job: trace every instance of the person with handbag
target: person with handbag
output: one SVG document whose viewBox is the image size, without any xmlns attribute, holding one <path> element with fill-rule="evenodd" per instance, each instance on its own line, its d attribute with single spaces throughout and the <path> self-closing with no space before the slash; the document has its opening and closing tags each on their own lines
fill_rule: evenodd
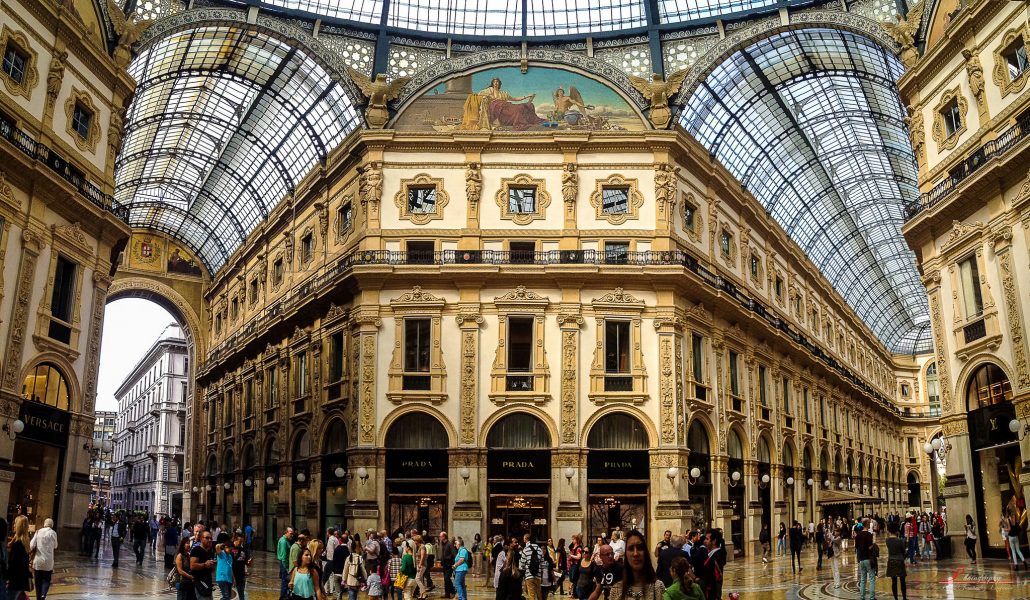
<svg viewBox="0 0 1030 600">
<path fill-rule="evenodd" d="M 387 566 L 388 580 L 392 583 L 386 593 L 387 600 L 403 600 L 403 594 L 404 588 L 407 582 L 407 578 L 398 586 L 398 579 L 401 573 L 402 561 L 401 553 L 410 551 L 409 545 L 405 543 L 399 546 L 394 544 Z"/>
<path fill-rule="evenodd" d="M 23 595 L 33 590 L 32 569 L 29 558 L 30 546 L 30 540 L 28 532 L 28 521 L 26 515 L 19 515 L 14 519 L 12 536 L 7 544 L 7 553 L 6 578 L 7 582 L 6 593 L 7 600 L 20 600 Z"/>
<path fill-rule="evenodd" d="M 409 545 L 405 545 L 399 573 L 394 580 L 394 586 L 402 590 L 403 594 L 403 600 L 413 600 L 413 594 L 417 583 L 421 585 L 418 579 L 412 550 Z M 412 537 L 421 545 L 421 536 L 416 535 Z"/>
</svg>

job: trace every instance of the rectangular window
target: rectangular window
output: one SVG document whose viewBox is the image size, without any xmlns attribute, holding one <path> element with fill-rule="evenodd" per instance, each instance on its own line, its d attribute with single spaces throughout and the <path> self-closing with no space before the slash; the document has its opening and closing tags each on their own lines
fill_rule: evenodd
<svg viewBox="0 0 1030 600">
<path fill-rule="evenodd" d="M 297 397 L 302 397 L 308 394 L 308 385 L 307 352 L 301 352 L 295 356 L 295 391 Z"/>
<path fill-rule="evenodd" d="M 342 235 L 351 228 L 353 216 L 352 206 L 351 202 L 346 202 L 340 206 L 337 212 L 337 233 Z"/>
<path fill-rule="evenodd" d="M 982 299 L 980 277 L 978 270 L 977 256 L 973 255 L 960 263 L 960 281 L 961 289 L 965 310 L 965 315 L 967 319 L 975 318 L 981 315 L 983 311 L 983 303 Z"/>
<path fill-rule="evenodd" d="M 338 331 L 330 336 L 330 362 L 329 367 L 330 371 L 329 375 L 331 383 L 339 381 L 343 378 L 343 371 L 345 356 L 344 339 L 344 335 L 342 331 Z"/>
<path fill-rule="evenodd" d="M 750 264 L 751 276 L 756 279 L 760 278 L 759 277 L 760 265 L 759 259 L 753 255 L 750 260 Z"/>
<path fill-rule="evenodd" d="M 420 214 L 435 213 L 436 209 L 436 186 L 408 186 L 408 212 L 412 214 Z"/>
<path fill-rule="evenodd" d="M 54 320 L 50 320 L 48 335 L 51 338 L 66 344 L 71 342 L 71 330 L 70 326 L 75 295 L 76 270 L 78 265 L 60 255 L 56 262 L 53 288 L 51 300 L 51 314 Z"/>
<path fill-rule="evenodd" d="M 696 215 L 696 207 L 688 203 L 684 203 L 684 225 L 687 230 L 692 231 L 695 229 Z"/>
<path fill-rule="evenodd" d="M 629 243 L 622 241 L 609 241 L 604 243 L 604 259 L 606 264 L 628 264 Z"/>
<path fill-rule="evenodd" d="M 729 258 L 731 256 L 732 246 L 732 235 L 728 232 L 724 230 L 721 234 L 720 241 L 720 247 L 722 255 L 726 258 Z"/>
<path fill-rule="evenodd" d="M 626 321 L 615 321 L 605 320 L 605 369 L 607 373 L 630 373 L 630 323 Z"/>
<path fill-rule="evenodd" d="M 1005 60 L 1010 80 L 1015 80 L 1028 68 L 1028 57 L 1024 40 L 1021 35 L 1001 53 Z M 6 59 L 5 61 L 5 70 L 6 68 Z"/>
<path fill-rule="evenodd" d="M 962 128 L 962 118 L 957 98 L 953 100 L 942 109 L 942 115 L 945 127 L 947 138 L 953 135 Z"/>
<path fill-rule="evenodd" d="M 792 414 L 790 392 L 790 380 L 785 377 L 782 380 L 782 394 L 783 410 L 785 414 L 790 415 Z"/>
<path fill-rule="evenodd" d="M 911 437 L 907 437 L 906 440 L 907 456 L 911 458 L 917 456 L 915 450 L 915 438 Z"/>
<path fill-rule="evenodd" d="M 73 112 L 72 126 L 78 135 L 84 139 L 88 139 L 90 127 L 94 116 L 92 111 L 85 107 L 80 103 L 76 101 Z"/>
<path fill-rule="evenodd" d="M 407 257 L 408 264 L 433 264 L 435 256 L 435 245 L 433 241 L 409 241 L 406 243 Z"/>
<path fill-rule="evenodd" d="M 532 363 L 533 326 L 534 322 L 532 317 L 510 317 L 508 323 L 508 372 L 531 372 Z"/>
<path fill-rule="evenodd" d="M 3 64 L 2 66 L 3 70 L 11 80 L 21 85 L 24 81 L 26 67 L 28 60 L 28 55 L 12 42 L 8 41 L 4 50 Z"/>
<path fill-rule="evenodd" d="M 697 334 L 692 334 L 691 338 L 692 350 L 692 373 L 695 382 L 704 383 L 703 362 L 703 338 Z"/>
<path fill-rule="evenodd" d="M 252 378 L 246 380 L 243 390 L 244 410 L 244 416 L 249 417 L 253 415 L 254 387 L 254 382 Z"/>
<path fill-rule="evenodd" d="M 731 395 L 739 397 L 740 393 L 739 384 L 738 361 L 738 353 L 731 351 L 729 353 L 729 370 Z"/>
<path fill-rule="evenodd" d="M 277 368 L 273 366 L 266 369 L 265 374 L 265 382 L 267 386 L 266 395 L 266 408 L 275 408 L 278 404 L 278 393 Z"/>
<path fill-rule="evenodd" d="M 759 398 L 760 402 L 763 407 L 768 406 L 768 387 L 767 368 L 760 365 L 758 370 L 759 388 Z"/>
<path fill-rule="evenodd" d="M 782 301 L 783 293 L 783 280 L 781 277 L 777 276 L 774 283 L 775 294 L 778 300 Z"/>
<path fill-rule="evenodd" d="M 249 301 L 251 305 L 255 305 L 257 303 L 258 293 L 258 283 L 257 279 L 253 279 L 250 283 L 249 288 Z"/>
<path fill-rule="evenodd" d="M 901 395 L 904 397 L 908 397 L 910 394 L 910 389 L 908 384 L 901 384 Z"/>
<path fill-rule="evenodd" d="M 509 243 L 510 257 L 510 262 L 514 264 L 533 264 L 535 260 L 536 243 L 533 241 L 513 241 Z"/>
<path fill-rule="evenodd" d="M 606 186 L 602 188 L 602 214 L 624 214 L 628 213 L 629 188 L 620 186 L 618 187 L 608 187 Z"/>
<path fill-rule="evenodd" d="M 301 261 L 306 263 L 312 260 L 314 248 L 313 243 L 313 234 L 307 234 L 301 240 Z"/>
<path fill-rule="evenodd" d="M 513 187 L 509 186 L 508 190 L 509 194 L 509 212 L 513 214 L 523 214 L 534 213 L 536 210 L 536 205 L 537 191 L 536 187 Z"/>
<path fill-rule="evenodd" d="M 277 258 L 273 263 L 272 274 L 273 284 L 277 286 L 281 284 L 283 280 L 284 272 L 284 266 L 282 258 Z"/>
<path fill-rule="evenodd" d="M 237 298 L 233 297 L 230 304 L 230 320 L 234 321 L 238 318 L 239 314 L 239 303 Z"/>
<path fill-rule="evenodd" d="M 404 323 L 405 329 L 405 372 L 430 372 L 431 321 L 427 318 L 419 318 L 417 319 L 405 319 Z"/>
</svg>

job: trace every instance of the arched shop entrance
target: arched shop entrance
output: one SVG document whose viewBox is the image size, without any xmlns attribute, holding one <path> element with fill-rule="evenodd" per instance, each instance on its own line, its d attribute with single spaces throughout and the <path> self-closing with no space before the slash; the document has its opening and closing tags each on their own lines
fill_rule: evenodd
<svg viewBox="0 0 1030 600">
<path fill-rule="evenodd" d="M 549 529 L 548 517 L 551 476 L 551 440 L 546 425 L 533 415 L 522 412 L 515 412 L 503 417 L 492 426 L 487 437 L 487 468 L 489 507 L 489 534 L 521 538 L 524 533 L 533 532 L 537 539 L 546 539 Z"/>
<path fill-rule="evenodd" d="M 434 534 L 447 529 L 448 475 L 449 460 L 447 450 L 449 443 L 447 432 L 441 422 L 431 415 L 420 412 L 410 412 L 400 417 L 390 425 L 385 437 L 386 455 L 385 477 L 389 512 L 387 527 L 390 532 L 417 530 Z"/>
<path fill-rule="evenodd" d="M 693 513 L 693 527 L 700 530 L 704 530 L 712 526 L 713 520 L 713 487 L 709 435 L 700 421 L 694 419 L 688 430 L 687 445 L 689 449 L 688 463 L 689 487 L 689 497 L 690 507 Z"/>
<path fill-rule="evenodd" d="M 65 467 L 65 456 L 69 438 L 70 414 L 70 396 L 69 385 L 63 372 L 55 364 L 43 362 L 30 369 L 23 382 L 23 397 L 19 417 L 25 428 L 15 438 L 11 463 L 6 467 L 14 473 L 7 511 L 8 524 L 18 515 L 26 515 L 31 531 L 44 524 L 36 521 L 37 516 L 57 518 L 60 507 L 62 484 L 60 479 Z"/>
<path fill-rule="evenodd" d="M 1025 500 L 1019 479 L 1023 464 L 1019 443 L 1018 432 L 1011 431 L 1009 424 L 1016 418 L 1009 378 L 1001 368 L 994 364 L 988 363 L 977 368 L 970 378 L 966 391 L 966 404 L 973 473 L 972 487 L 975 491 L 975 504 L 981 550 L 984 556 L 1004 558 L 1007 541 L 1001 538 L 997 525 L 1005 511 L 1015 512 L 1024 524 L 1024 534 L 1021 539 L 1021 545 L 1026 544 L 1025 527 Z"/>
<path fill-rule="evenodd" d="M 638 529 L 646 533 L 646 525 L 648 521 L 649 461 L 647 433 L 642 423 L 631 415 L 616 412 L 602 417 L 591 427 L 587 440 L 588 526 L 589 540 L 603 534 L 609 536 L 617 527 L 623 531 Z"/>
<path fill-rule="evenodd" d="M 346 493 L 346 472 L 347 462 L 346 458 L 347 432 L 342 420 L 336 419 L 327 428 L 323 440 L 321 474 L 321 482 L 320 505 L 322 509 L 322 522 L 319 531 L 325 531 L 330 527 L 343 528 L 345 523 Z"/>
<path fill-rule="evenodd" d="M 263 505 L 264 515 L 264 550 L 269 551 L 275 551 L 280 529 L 277 520 L 277 509 L 279 501 L 279 465 L 281 457 L 277 440 L 273 435 L 267 445 L 263 456 L 264 472 L 265 476 Z"/>
<path fill-rule="evenodd" d="M 745 556 L 744 538 L 745 516 L 748 507 L 746 503 L 746 486 L 744 474 L 744 445 L 737 431 L 730 429 L 728 439 L 728 498 L 730 511 L 730 534 L 735 556 Z"/>
<path fill-rule="evenodd" d="M 291 485 L 292 489 L 292 519 L 291 523 L 297 531 L 309 528 L 307 513 L 307 504 L 311 498 L 310 485 L 310 477 L 308 460 L 310 456 L 310 438 L 307 430 L 303 430 L 295 438 L 291 453 L 292 469 Z M 318 524 L 310 523 L 311 527 Z"/>
<path fill-rule="evenodd" d="M 906 498 L 908 508 L 914 510 L 921 510 L 921 487 L 919 477 L 916 472 L 909 472 L 907 478 L 907 494 Z"/>
</svg>

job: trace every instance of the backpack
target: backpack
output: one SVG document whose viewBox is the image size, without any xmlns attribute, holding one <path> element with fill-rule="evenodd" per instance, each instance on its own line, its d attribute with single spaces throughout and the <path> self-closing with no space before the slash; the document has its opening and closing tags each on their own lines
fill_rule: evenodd
<svg viewBox="0 0 1030 600">
<path fill-rule="evenodd" d="M 531 555 L 528 563 L 527 576 L 533 576 L 540 577 L 540 556 L 539 558 L 540 548 L 536 545 L 532 543 L 529 547 L 531 551 Z"/>
</svg>

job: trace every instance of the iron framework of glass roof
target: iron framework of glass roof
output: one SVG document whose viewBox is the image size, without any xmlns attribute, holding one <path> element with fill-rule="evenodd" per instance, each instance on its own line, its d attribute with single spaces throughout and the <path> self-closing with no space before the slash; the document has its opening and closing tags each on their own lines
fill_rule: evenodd
<svg viewBox="0 0 1030 600">
<path fill-rule="evenodd" d="M 263 34 L 230 26 L 206 26 L 175 33 L 143 49 L 129 68 L 138 85 L 126 121 L 125 135 L 116 165 L 116 199 L 129 205 L 131 225 L 167 232 L 194 250 L 212 273 L 216 271 L 281 200 L 292 193 L 299 181 L 358 125 L 357 114 L 348 95 L 323 67 L 294 46 Z"/>
<path fill-rule="evenodd" d="M 721 63 L 688 100 L 679 121 L 756 197 L 878 337 L 893 353 L 914 354 L 933 351 L 926 294 L 915 267 L 916 261 L 901 235 L 904 203 L 918 196 L 916 163 L 904 122 L 905 113 L 895 83 L 904 70 L 898 59 L 867 38 L 843 30 L 807 29 L 781 33 L 753 44 Z"/>
<path fill-rule="evenodd" d="M 760 10 L 773 10 L 790 5 L 812 4 L 814 0 L 497 0 L 239 0 L 244 3 L 311 14 L 374 27 L 384 26 L 393 29 L 454 36 L 553 36 L 615 32 L 629 34 L 634 31 L 644 31 L 650 26 L 681 26 L 731 16 L 740 16 Z"/>
</svg>

